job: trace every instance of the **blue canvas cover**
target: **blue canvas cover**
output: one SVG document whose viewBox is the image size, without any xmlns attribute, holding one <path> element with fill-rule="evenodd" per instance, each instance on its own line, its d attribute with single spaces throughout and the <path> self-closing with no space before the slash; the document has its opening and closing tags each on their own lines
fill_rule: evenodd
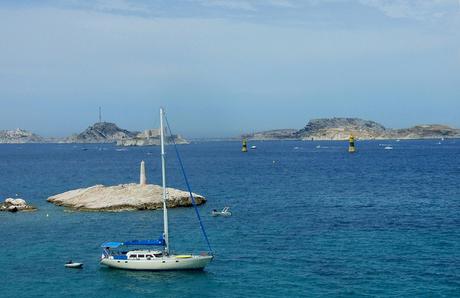
<svg viewBox="0 0 460 298">
<path fill-rule="evenodd" d="M 122 244 L 126 245 L 141 245 L 160 246 L 164 246 L 165 244 L 165 242 L 163 238 L 156 240 L 137 240 L 127 241 Z"/>
<path fill-rule="evenodd" d="M 162 235 L 159 240 L 134 240 L 122 242 L 106 242 L 102 244 L 101 243 L 101 247 L 106 248 L 115 248 L 126 245 L 138 245 L 157 246 L 165 246 L 165 241 Z"/>
<path fill-rule="evenodd" d="M 121 242 L 106 242 L 102 244 L 101 243 L 101 247 L 108 248 L 106 247 L 111 248 L 116 248 L 123 245 L 123 243 Z"/>
</svg>

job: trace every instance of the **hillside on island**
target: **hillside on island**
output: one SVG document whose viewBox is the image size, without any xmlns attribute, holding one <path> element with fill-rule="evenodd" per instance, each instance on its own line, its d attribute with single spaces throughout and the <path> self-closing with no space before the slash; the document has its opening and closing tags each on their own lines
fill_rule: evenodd
<svg viewBox="0 0 460 298">
<path fill-rule="evenodd" d="M 254 140 L 278 140 L 287 139 L 310 140 L 347 140 L 351 134 L 358 139 L 417 139 L 440 138 L 456 138 L 460 137 L 460 129 L 453 128 L 445 125 L 434 124 L 422 125 L 418 125 L 410 128 L 398 129 L 387 128 L 377 122 L 355 118 L 323 118 L 319 119 L 313 119 L 308 122 L 305 127 L 299 130 L 288 129 L 280 130 L 273 130 L 242 135 L 242 137 Z M 274 131 L 279 132 L 274 135 Z"/>
<path fill-rule="evenodd" d="M 160 133 L 159 129 L 148 129 L 143 132 L 131 131 L 125 129 L 119 128 L 116 124 L 107 122 L 100 122 L 89 127 L 80 134 L 76 134 L 68 138 L 66 138 L 64 142 L 69 143 L 115 143 L 119 146 L 141 146 L 160 145 Z M 186 144 L 189 142 L 178 135 L 166 137 L 166 143 L 171 143 L 173 137 L 177 144 Z"/>
<path fill-rule="evenodd" d="M 272 130 L 247 134 L 242 135 L 243 138 L 262 140 L 284 139 L 297 139 L 298 137 L 296 134 L 298 130 L 294 129 L 275 129 L 277 130 Z"/>
<path fill-rule="evenodd" d="M 73 135 L 65 139 L 65 143 L 113 143 L 120 139 L 125 138 L 134 137 L 139 132 L 131 132 L 125 129 L 119 128 L 116 124 L 108 122 L 99 122 L 89 127 L 81 133 Z"/>
<path fill-rule="evenodd" d="M 160 145 L 160 129 L 148 129 L 141 133 L 139 133 L 133 137 L 128 138 L 124 138 L 117 140 L 117 146 L 145 146 Z M 179 135 L 175 135 L 169 136 L 165 136 L 165 144 L 172 144 L 174 139 L 175 144 L 188 144 L 190 143 Z"/>
<path fill-rule="evenodd" d="M 45 141 L 46 140 L 42 137 L 29 131 L 18 128 L 14 130 L 0 130 L 0 144 L 12 144 L 33 143 L 41 143 Z"/>
</svg>

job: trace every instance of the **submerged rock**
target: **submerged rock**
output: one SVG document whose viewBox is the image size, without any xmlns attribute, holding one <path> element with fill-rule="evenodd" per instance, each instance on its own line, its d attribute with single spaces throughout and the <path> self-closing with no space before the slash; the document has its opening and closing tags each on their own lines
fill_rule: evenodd
<svg viewBox="0 0 460 298">
<path fill-rule="evenodd" d="M 118 211 L 141 210 L 152 210 L 162 208 L 162 187 L 160 186 L 151 184 L 143 185 L 133 183 L 114 186 L 97 185 L 87 188 L 77 189 L 49 197 L 47 201 L 57 205 L 77 210 L 86 211 Z M 169 208 L 193 206 L 188 192 L 171 188 L 167 188 L 168 193 L 167 206 Z M 205 203 L 206 199 L 202 196 L 197 194 L 193 194 L 197 205 Z"/>
<path fill-rule="evenodd" d="M 34 211 L 38 209 L 28 204 L 25 200 L 19 198 L 15 199 L 11 198 L 7 198 L 1 205 L 0 203 L 0 211 L 7 211 L 11 212 L 24 211 Z"/>
</svg>

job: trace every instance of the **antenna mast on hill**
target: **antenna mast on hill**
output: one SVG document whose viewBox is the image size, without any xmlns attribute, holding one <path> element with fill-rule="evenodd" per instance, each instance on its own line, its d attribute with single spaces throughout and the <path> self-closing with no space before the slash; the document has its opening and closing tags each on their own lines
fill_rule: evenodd
<svg viewBox="0 0 460 298">
<path fill-rule="evenodd" d="M 99 123 L 103 122 L 102 121 L 102 118 L 101 107 L 99 107 Z"/>
</svg>

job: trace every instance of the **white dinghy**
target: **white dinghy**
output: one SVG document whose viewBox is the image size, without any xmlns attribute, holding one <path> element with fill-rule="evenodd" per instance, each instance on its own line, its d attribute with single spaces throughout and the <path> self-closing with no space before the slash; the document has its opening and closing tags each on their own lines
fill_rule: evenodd
<svg viewBox="0 0 460 298">
<path fill-rule="evenodd" d="M 163 123 L 164 111 L 160 108 L 160 126 L 161 148 L 162 177 L 163 199 L 163 235 L 157 240 L 137 240 L 121 242 L 107 242 L 102 244 L 103 252 L 100 263 L 113 268 L 132 270 L 153 270 L 157 271 L 170 270 L 203 270 L 205 266 L 209 264 L 213 258 L 212 251 L 205 231 L 191 190 L 175 143 L 171 137 L 184 178 L 187 185 L 191 200 L 196 212 L 205 239 L 209 248 L 209 252 L 198 255 L 188 254 L 175 254 L 170 251 L 170 247 L 168 227 L 168 216 L 166 203 L 167 199 L 166 180 L 165 152 L 164 147 L 164 127 Z M 167 127 L 172 136 L 171 130 L 166 118 Z M 157 246 L 162 249 L 153 249 Z"/>
<path fill-rule="evenodd" d="M 64 265 L 67 268 L 72 268 L 76 269 L 81 268 L 83 267 L 83 263 L 79 263 L 70 261 L 68 262 Z"/>
</svg>

